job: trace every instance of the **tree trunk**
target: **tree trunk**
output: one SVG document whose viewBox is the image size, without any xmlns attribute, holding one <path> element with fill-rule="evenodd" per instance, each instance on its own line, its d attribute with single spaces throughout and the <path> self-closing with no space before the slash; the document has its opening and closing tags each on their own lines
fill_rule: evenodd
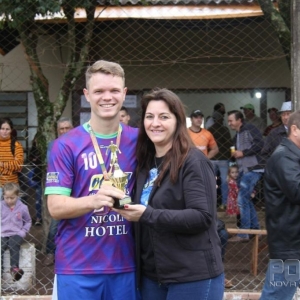
<svg viewBox="0 0 300 300">
<path fill-rule="evenodd" d="M 284 21 L 290 17 L 286 12 L 289 6 L 288 2 L 292 0 L 284 0 L 279 2 L 281 2 L 281 7 L 284 12 L 282 16 L 279 11 L 275 8 L 271 1 L 272 0 L 258 0 L 262 10 L 267 20 L 271 23 L 275 30 L 284 53 L 288 64 L 289 68 L 291 68 L 291 33 L 288 25 L 291 24 Z M 287 2 L 283 5 L 284 1 Z"/>
</svg>

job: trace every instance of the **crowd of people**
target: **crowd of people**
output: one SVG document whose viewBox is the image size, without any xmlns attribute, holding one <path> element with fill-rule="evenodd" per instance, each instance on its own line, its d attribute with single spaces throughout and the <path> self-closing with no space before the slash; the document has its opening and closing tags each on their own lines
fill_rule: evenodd
<svg viewBox="0 0 300 300">
<path fill-rule="evenodd" d="M 272 124 L 267 127 L 264 120 L 255 115 L 254 106 L 250 103 L 227 113 L 227 125 L 225 121 L 226 112 L 224 103 L 217 103 L 203 128 L 204 114 L 199 108 L 190 112 L 191 126 L 187 129 L 184 105 L 178 96 L 168 89 L 157 88 L 144 95 L 141 101 L 141 120 L 139 128 L 129 127 L 130 115 L 124 103 L 127 90 L 124 70 L 119 64 L 101 60 L 88 67 L 86 74 L 86 86 L 83 91 L 91 109 L 90 121 L 74 128 L 70 119 L 62 117 L 57 123 L 57 137 L 48 147 L 45 180 L 45 192 L 49 212 L 52 217 L 47 239 L 46 256 L 43 262 L 46 266 L 55 265 L 53 299 L 175 299 L 223 299 L 224 288 L 233 288 L 232 282 L 225 278 L 223 265 L 227 242 L 249 242 L 250 236 L 244 233 L 229 237 L 224 222 L 217 217 L 217 199 L 216 178 L 220 178 L 221 208 L 230 216 L 235 216 L 237 227 L 244 229 L 259 229 L 260 225 L 253 200 L 259 179 L 264 178 L 266 215 L 270 260 L 268 271 L 261 299 L 273 299 L 274 295 L 285 295 L 279 299 L 288 299 L 296 290 L 290 287 L 270 287 L 270 281 L 275 279 L 270 275 L 280 260 L 297 258 L 300 239 L 291 237 L 284 224 L 289 220 L 291 228 L 297 233 L 298 201 L 300 130 L 300 112 L 293 113 L 291 101 L 284 102 L 280 110 L 273 107 L 267 110 Z M 21 200 L 18 176 L 24 162 L 22 146 L 17 140 L 12 121 L 6 117 L 0 121 L 0 188 L 1 208 L 1 260 L 5 250 L 10 249 L 11 274 L 14 281 L 20 280 L 25 272 L 19 267 L 20 247 L 33 222 L 27 207 Z M 33 140 L 29 158 L 32 167 L 29 177 L 36 199 L 36 213 L 34 225 L 42 225 L 42 186 L 43 170 L 39 167 L 43 164 L 36 135 Z M 276 280 L 287 280 L 280 275 Z M 232 139 L 229 128 L 235 133 Z"/>
</svg>

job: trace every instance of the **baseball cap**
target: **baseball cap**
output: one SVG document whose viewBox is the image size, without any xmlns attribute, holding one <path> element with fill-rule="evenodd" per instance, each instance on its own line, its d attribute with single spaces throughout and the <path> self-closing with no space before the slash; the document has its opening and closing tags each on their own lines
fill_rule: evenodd
<svg viewBox="0 0 300 300">
<path fill-rule="evenodd" d="M 251 104 L 249 103 L 247 104 L 242 107 L 239 108 L 241 109 L 249 109 L 254 110 L 254 106 Z"/>
<path fill-rule="evenodd" d="M 272 111 L 274 111 L 276 114 L 278 111 L 278 109 L 274 107 L 270 108 L 266 111 L 269 113 Z"/>
<path fill-rule="evenodd" d="M 292 111 L 292 102 L 290 101 L 286 101 L 288 102 L 283 102 L 283 103 L 279 112 Z"/>
<path fill-rule="evenodd" d="M 204 114 L 199 110 L 195 110 L 190 114 L 190 118 L 198 116 L 200 116 L 204 117 Z"/>
</svg>

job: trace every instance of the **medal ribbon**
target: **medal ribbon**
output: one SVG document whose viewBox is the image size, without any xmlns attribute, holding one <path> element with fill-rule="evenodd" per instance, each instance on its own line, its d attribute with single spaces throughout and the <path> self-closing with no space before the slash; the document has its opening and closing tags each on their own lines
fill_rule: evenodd
<svg viewBox="0 0 300 300">
<path fill-rule="evenodd" d="M 107 172 L 103 158 L 94 132 L 90 124 L 90 120 L 87 125 L 90 135 L 99 163 L 101 167 L 104 178 L 104 179 L 108 181 L 109 179 L 110 174 L 111 170 L 108 171 L 110 172 Z M 120 124 L 119 126 L 116 141 L 117 149 L 119 149 L 121 134 L 121 132 L 122 128 Z"/>
</svg>

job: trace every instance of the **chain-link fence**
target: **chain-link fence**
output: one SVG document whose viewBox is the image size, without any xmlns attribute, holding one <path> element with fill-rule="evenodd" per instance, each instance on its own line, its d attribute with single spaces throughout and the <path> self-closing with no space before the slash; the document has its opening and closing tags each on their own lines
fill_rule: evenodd
<svg viewBox="0 0 300 300">
<path fill-rule="evenodd" d="M 70 117 L 75 127 L 89 120 L 90 108 L 83 95 L 84 81 L 83 71 L 69 75 L 64 72 L 69 68 L 70 54 L 74 55 L 74 69 L 81 64 L 83 68 L 97 60 L 102 59 L 119 62 L 125 70 L 128 91 L 125 103 L 131 117 L 129 125 L 137 127 L 140 121 L 140 101 L 143 94 L 155 87 L 167 87 L 178 94 L 186 106 L 187 122 L 192 111 L 200 109 L 204 116 L 204 123 L 215 114 L 214 109 L 218 103 L 223 103 L 226 111 L 241 110 L 249 122 L 253 118 L 252 111 L 263 125 L 260 129 L 263 134 L 267 125 L 280 126 L 281 122 L 276 116 L 284 101 L 290 100 L 291 78 L 287 54 L 273 24 L 261 11 L 258 1 L 235 1 L 200 1 L 186 5 L 170 3 L 140 4 L 130 1 L 117 6 L 111 5 L 99 6 L 95 14 L 98 18 L 92 28 L 92 38 L 88 40 L 89 29 L 83 9 L 78 9 L 75 14 L 77 21 L 72 28 L 69 21 L 58 15 L 38 20 L 34 23 L 25 22 L 12 30 L 6 25 L 1 29 L 0 86 L 0 117 L 11 117 L 24 151 L 24 165 L 19 178 L 22 192 L 22 200 L 28 207 L 33 223 L 21 252 L 31 262 L 22 259 L 24 272 L 31 275 L 13 283 L 8 271 L 2 282 L 2 295 L 51 295 L 53 286 L 54 266 L 47 254 L 46 243 L 51 220 L 47 210 L 45 197 L 41 197 L 45 172 L 46 144 L 33 151 L 35 140 L 40 134 L 47 142 L 53 139 L 57 120 L 62 116 Z M 266 234 L 262 232 L 243 242 L 228 242 L 224 259 L 226 278 L 232 282 L 231 290 L 244 291 L 260 291 L 264 281 L 268 259 Z M 222 185 L 226 179 L 220 168 L 217 174 L 218 192 L 218 217 L 224 221 L 230 237 L 235 235 L 235 229 L 241 226 L 241 220 L 234 214 L 230 217 L 226 211 L 226 200 L 222 199 Z M 261 229 L 265 229 L 263 182 L 263 175 L 252 190 L 252 199 Z M 221 135 L 215 132 L 220 153 L 230 156 Z M 228 126 L 226 112 L 223 123 L 229 130 L 231 139 L 237 132 Z M 48 97 L 45 102 L 40 101 L 43 97 L 41 91 L 45 86 Z M 52 129 L 46 130 L 44 121 L 49 119 L 50 114 Z M 72 44 L 72 33 L 76 36 L 76 45 Z M 53 133 L 45 139 L 45 131 Z M 61 105 L 63 95 L 68 101 Z M 86 57 L 82 52 L 87 43 Z M 49 103 L 57 105 L 49 110 Z M 234 145 L 231 140 L 227 145 Z M 277 4 L 270 1 L 270 5 Z M 31 48 L 36 49 L 30 53 Z"/>
</svg>

